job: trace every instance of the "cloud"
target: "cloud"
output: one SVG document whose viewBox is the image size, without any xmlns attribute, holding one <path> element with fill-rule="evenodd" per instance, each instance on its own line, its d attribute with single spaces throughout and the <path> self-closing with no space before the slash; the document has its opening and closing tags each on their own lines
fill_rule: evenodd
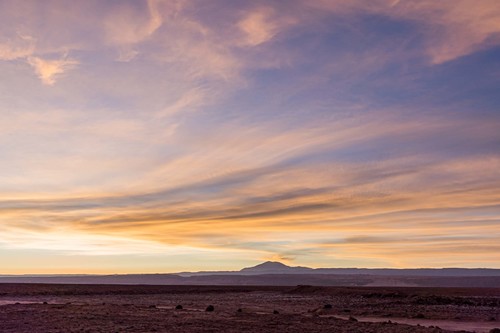
<svg viewBox="0 0 500 333">
<path fill-rule="evenodd" d="M 134 59 L 139 53 L 140 52 L 132 48 L 128 48 L 124 47 L 119 49 L 119 55 L 117 59 L 116 60 L 120 62 L 128 62 Z"/>
<path fill-rule="evenodd" d="M 479 226 L 492 232 L 498 211 L 499 196 L 493 194 L 499 185 L 496 171 L 500 163 L 498 157 L 483 155 L 449 159 L 426 153 L 403 157 L 398 154 L 391 158 L 365 157 L 361 160 L 341 160 L 336 152 L 355 147 L 378 149 L 377 140 L 385 134 L 398 142 L 403 152 L 411 141 L 421 137 L 443 136 L 457 128 L 457 124 L 438 124 L 432 119 L 403 123 L 400 118 L 382 121 L 392 131 L 381 130 L 381 122 L 346 120 L 328 126 L 328 135 L 312 128 L 303 128 L 303 131 L 277 133 L 275 125 L 268 129 L 219 128 L 220 137 L 206 136 L 187 157 L 179 156 L 177 161 L 167 161 L 164 170 L 153 179 L 143 178 L 139 184 L 145 189 L 148 181 L 164 187 L 156 191 L 138 191 L 137 187 L 129 188 L 129 194 L 119 192 L 81 195 L 71 198 L 54 195 L 44 200 L 39 199 L 4 201 L 0 206 L 4 220 L 3 226 L 34 228 L 25 222 L 35 219 L 48 228 L 66 227 L 76 233 L 128 238 L 168 246 L 184 245 L 196 248 L 223 251 L 259 250 L 264 258 L 294 252 L 294 258 L 302 258 L 300 248 L 323 244 L 324 234 L 341 239 L 331 245 L 356 262 L 373 255 L 376 260 L 387 262 L 390 256 L 384 248 L 375 253 L 371 246 L 379 238 L 397 239 L 394 234 L 400 235 L 400 241 L 386 242 L 393 251 L 406 244 L 404 240 L 413 239 L 413 254 L 404 253 L 405 259 L 389 262 L 393 266 L 411 266 L 412 257 L 422 264 L 429 255 L 418 250 L 418 246 L 436 247 L 442 261 L 434 265 L 452 263 L 452 255 L 440 245 L 444 239 L 425 237 L 428 232 L 457 237 Z M 284 239 L 296 239 L 297 245 L 278 243 Z M 273 246 L 251 245 L 256 238 Z M 463 241 L 472 244 L 480 239 L 479 235 Z M 235 133 L 241 134 L 240 141 L 227 139 Z M 325 245 L 320 253 L 327 256 L 329 248 Z M 245 160 L 245 156 L 253 156 L 252 161 Z M 493 260 L 495 254 L 484 257 Z M 120 244 L 111 241 L 110 247 Z"/>
<path fill-rule="evenodd" d="M 353 1 L 349 2 L 337 1 L 317 0 L 307 2 L 307 6 L 313 7 L 344 15 L 376 14 L 399 20 L 412 22 L 416 23 L 423 34 L 426 53 L 432 64 L 441 64 L 472 53 L 483 48 L 499 44 L 500 24 L 500 9 L 496 0 L 487 0 L 479 2 L 472 0 L 448 0 L 435 2 L 431 0 L 419 1 L 399 1 L 385 0 L 373 1 L 368 4 L 364 1 Z"/>
<path fill-rule="evenodd" d="M 56 60 L 45 60 L 41 58 L 32 56 L 28 58 L 28 63 L 34 68 L 35 72 L 42 82 L 46 85 L 54 85 L 57 79 L 61 77 L 68 71 L 74 68 L 79 62 L 73 59 L 67 59 L 67 58 Z"/>
<path fill-rule="evenodd" d="M 107 39 L 114 44 L 135 44 L 141 42 L 150 37 L 161 27 L 163 20 L 159 7 L 160 0 L 147 0 L 147 13 L 144 14 L 137 11 L 133 4 L 127 3 L 123 3 L 115 7 L 105 21 L 105 28 Z M 130 58 L 131 53 L 127 54 Z"/>
<path fill-rule="evenodd" d="M 167 117 L 172 116 L 179 113 L 186 112 L 199 108 L 202 105 L 207 103 L 208 97 L 206 92 L 202 88 L 196 87 L 186 92 L 176 101 L 173 104 L 166 107 L 164 109 L 157 113 L 157 117 Z"/>
<path fill-rule="evenodd" d="M 26 58 L 32 55 L 35 49 L 35 42 L 34 37 L 17 34 L 15 41 L 10 40 L 5 43 L 0 43 L 0 60 L 8 61 Z"/>
<path fill-rule="evenodd" d="M 234 55 L 228 44 L 220 41 L 221 37 L 217 32 L 207 29 L 198 23 L 180 18 L 176 18 L 170 22 L 165 29 L 165 33 L 160 38 L 160 50 L 155 57 L 166 64 L 182 69 L 185 74 L 184 78 L 194 81 L 206 80 L 236 83 L 243 65 L 239 59 Z"/>
<path fill-rule="evenodd" d="M 494 44 L 499 44 L 498 36 L 500 33 L 500 9 L 496 1 L 483 1 L 479 3 L 469 0 L 462 0 L 460 1 L 452 1 L 438 2 L 428 1 L 420 6 L 409 6 L 407 15 L 416 20 L 421 20 L 425 23 L 428 20 L 431 24 L 429 31 L 428 51 L 433 63 L 438 64 L 446 62 L 471 53 Z M 421 18 L 416 17 L 421 13 L 425 13 Z M 398 5 L 405 6 L 404 2 L 400 2 Z M 434 31 L 438 31 L 438 36 L 434 35 Z"/>
<path fill-rule="evenodd" d="M 277 31 L 277 26 L 271 18 L 273 12 L 272 8 L 259 8 L 252 12 L 248 13 L 243 19 L 238 22 L 238 26 L 245 35 L 244 44 L 251 46 L 255 46 L 266 42 L 273 38 Z"/>
</svg>

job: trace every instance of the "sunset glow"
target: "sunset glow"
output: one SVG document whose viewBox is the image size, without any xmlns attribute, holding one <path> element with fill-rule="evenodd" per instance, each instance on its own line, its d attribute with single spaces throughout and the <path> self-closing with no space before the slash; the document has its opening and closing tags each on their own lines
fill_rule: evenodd
<svg viewBox="0 0 500 333">
<path fill-rule="evenodd" d="M 92 1 L 30 1 L 0 0 L 0 274 L 53 273 L 134 273 L 237 269 L 267 260 L 312 267 L 500 267 L 500 2 L 493 0 L 346 1 L 336 0 L 242 1 L 157 0 Z"/>
</svg>

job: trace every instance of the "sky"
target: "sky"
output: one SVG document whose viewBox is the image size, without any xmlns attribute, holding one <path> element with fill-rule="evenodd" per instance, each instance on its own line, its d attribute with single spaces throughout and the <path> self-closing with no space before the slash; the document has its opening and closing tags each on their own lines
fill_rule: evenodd
<svg viewBox="0 0 500 333">
<path fill-rule="evenodd" d="M 500 3 L 496 0 L 290 0 L 286 1 L 119 0 L 0 0 L 0 274 L 106 273 L 144 273 L 238 269 L 268 260 L 311 267 L 500 267 Z"/>
</svg>

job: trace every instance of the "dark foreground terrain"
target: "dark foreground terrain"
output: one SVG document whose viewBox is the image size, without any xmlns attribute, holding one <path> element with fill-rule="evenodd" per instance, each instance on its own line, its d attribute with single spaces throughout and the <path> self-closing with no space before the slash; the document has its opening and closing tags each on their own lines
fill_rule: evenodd
<svg viewBox="0 0 500 333">
<path fill-rule="evenodd" d="M 226 286 L 167 286 L 0 284 L 0 332 L 160 332 L 388 332 L 439 332 L 466 331 L 487 332 L 496 327 L 500 327 L 500 289 L 466 288 L 342 287 L 323 287 L 301 286 L 292 287 Z M 205 311 L 210 304 L 215 311 Z"/>
</svg>

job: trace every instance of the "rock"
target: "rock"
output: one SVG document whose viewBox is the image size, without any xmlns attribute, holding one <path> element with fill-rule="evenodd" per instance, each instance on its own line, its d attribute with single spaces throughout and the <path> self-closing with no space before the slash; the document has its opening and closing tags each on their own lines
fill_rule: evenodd
<svg viewBox="0 0 500 333">
<path fill-rule="evenodd" d="M 208 312 L 213 312 L 215 309 L 213 305 L 209 305 L 206 309 L 205 311 Z"/>
<path fill-rule="evenodd" d="M 279 314 L 279 311 L 275 310 L 274 309 L 273 314 Z"/>
<path fill-rule="evenodd" d="M 183 308 L 183 306 L 182 305 L 178 305 L 174 308 L 177 310 L 182 310 Z"/>
<path fill-rule="evenodd" d="M 326 304 L 322 307 L 325 309 L 332 309 L 332 305 L 330 304 Z"/>
<path fill-rule="evenodd" d="M 236 311 L 239 313 L 243 312 L 244 311 L 240 308 Z"/>
<path fill-rule="evenodd" d="M 348 320 L 350 321 L 357 322 L 358 322 L 358 320 L 352 316 L 350 316 Z"/>
</svg>

